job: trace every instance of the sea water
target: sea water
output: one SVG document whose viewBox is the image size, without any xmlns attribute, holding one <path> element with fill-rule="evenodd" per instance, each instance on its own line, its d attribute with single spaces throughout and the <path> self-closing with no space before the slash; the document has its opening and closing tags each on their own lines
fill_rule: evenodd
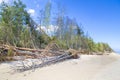
<svg viewBox="0 0 120 80">
<path fill-rule="evenodd" d="M 114 51 L 118 54 L 120 54 L 120 51 Z"/>
</svg>

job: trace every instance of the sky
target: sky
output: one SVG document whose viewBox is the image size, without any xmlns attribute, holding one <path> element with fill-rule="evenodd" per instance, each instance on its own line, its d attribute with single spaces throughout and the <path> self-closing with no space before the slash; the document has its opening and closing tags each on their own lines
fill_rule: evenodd
<svg viewBox="0 0 120 80">
<path fill-rule="evenodd" d="M 109 44 L 114 50 L 120 50 L 120 18 L 120 0 L 52 0 L 50 1 L 61 3 L 66 9 L 66 13 L 69 17 L 78 19 L 77 20 L 77 22 L 82 24 L 83 28 L 84 31 L 89 33 L 89 35 L 93 38 L 95 42 L 105 42 Z M 21 0 L 27 5 L 27 9 L 28 11 L 34 19 L 36 17 L 39 11 L 45 4 L 45 2 L 48 0 Z M 6 2 L 10 0 L 5 0 Z M 1 3 L 1 0 L 0 1 Z"/>
<path fill-rule="evenodd" d="M 62 2 L 66 7 L 68 11 L 69 16 L 77 18 L 77 21 L 82 23 L 83 27 L 84 25 L 84 30 L 88 32 L 93 39 L 97 42 L 105 42 L 109 44 L 114 50 L 120 50 L 120 35 L 119 37 L 120 33 L 120 0 L 73 0 L 75 1 L 71 0 L 60 0 L 60 2 Z"/>
</svg>

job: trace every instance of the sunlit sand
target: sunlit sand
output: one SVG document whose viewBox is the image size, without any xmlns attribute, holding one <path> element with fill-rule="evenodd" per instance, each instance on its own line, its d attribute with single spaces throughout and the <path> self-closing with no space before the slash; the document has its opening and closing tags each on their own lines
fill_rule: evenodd
<svg viewBox="0 0 120 80">
<path fill-rule="evenodd" d="M 119 73 L 120 75 L 120 56 L 116 54 L 113 53 L 109 55 L 81 55 L 79 59 L 75 59 L 69 60 L 55 64 L 49 66 L 43 67 L 45 68 L 40 68 L 33 70 L 31 70 L 19 73 L 18 72 L 14 72 L 10 67 L 10 64 L 6 63 L 4 63 L 0 64 L 0 80 L 120 80 Z"/>
</svg>

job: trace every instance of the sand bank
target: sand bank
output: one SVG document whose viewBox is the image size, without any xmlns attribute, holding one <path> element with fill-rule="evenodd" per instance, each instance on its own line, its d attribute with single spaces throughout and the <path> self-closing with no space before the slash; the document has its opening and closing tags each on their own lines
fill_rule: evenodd
<svg viewBox="0 0 120 80">
<path fill-rule="evenodd" d="M 39 68 L 34 71 L 32 71 L 32 70 L 20 73 L 14 72 L 13 71 L 10 67 L 11 65 L 7 63 L 4 63 L 0 64 L 0 80 L 120 80 L 120 75 L 119 77 L 120 71 L 120 56 L 116 54 L 112 53 L 111 55 L 81 55 L 79 59 L 74 59 L 62 62 L 52 65 L 43 68 Z"/>
</svg>

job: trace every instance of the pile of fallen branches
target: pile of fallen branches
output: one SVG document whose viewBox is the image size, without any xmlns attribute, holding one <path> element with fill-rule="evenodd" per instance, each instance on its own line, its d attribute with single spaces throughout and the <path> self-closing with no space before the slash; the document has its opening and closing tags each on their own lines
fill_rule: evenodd
<svg viewBox="0 0 120 80">
<path fill-rule="evenodd" d="M 14 66 L 14 69 L 18 71 L 24 71 L 37 68 L 40 67 L 41 67 L 52 64 L 58 62 L 68 59 L 73 58 L 78 58 L 77 51 L 72 49 L 66 50 L 68 51 L 60 50 L 58 45 L 54 43 L 49 44 L 45 49 L 37 49 L 23 48 L 11 46 L 5 45 L 0 46 L 0 56 L 3 58 L 3 56 L 7 57 L 5 58 L 4 59 L 9 60 L 6 58 L 10 58 L 12 60 L 17 60 L 18 64 L 17 62 Z"/>
</svg>

